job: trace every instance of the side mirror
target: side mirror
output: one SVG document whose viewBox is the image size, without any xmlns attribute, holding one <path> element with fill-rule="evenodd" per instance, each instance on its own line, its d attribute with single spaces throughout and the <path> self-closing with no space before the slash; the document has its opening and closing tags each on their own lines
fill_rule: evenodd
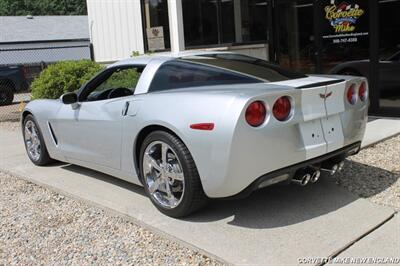
<svg viewBox="0 0 400 266">
<path fill-rule="evenodd" d="M 60 98 L 63 104 L 73 104 L 78 102 L 78 95 L 74 92 L 70 92 L 72 93 L 67 93 L 62 95 L 61 98 Z"/>
</svg>

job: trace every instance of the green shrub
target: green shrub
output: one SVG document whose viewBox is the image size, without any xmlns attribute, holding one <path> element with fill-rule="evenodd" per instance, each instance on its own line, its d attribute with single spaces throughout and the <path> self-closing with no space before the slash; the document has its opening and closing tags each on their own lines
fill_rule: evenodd
<svg viewBox="0 0 400 266">
<path fill-rule="evenodd" d="M 99 64 L 89 60 L 81 60 L 79 61 L 64 61 L 49 65 L 31 84 L 32 98 L 35 99 L 57 99 L 64 93 L 76 91 L 86 82 L 92 78 L 97 73 L 104 68 Z"/>
</svg>

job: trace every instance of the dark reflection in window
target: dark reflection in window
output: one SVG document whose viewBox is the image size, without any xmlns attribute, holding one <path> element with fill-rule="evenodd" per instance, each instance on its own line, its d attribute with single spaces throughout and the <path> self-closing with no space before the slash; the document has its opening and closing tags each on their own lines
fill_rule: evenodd
<svg viewBox="0 0 400 266">
<path fill-rule="evenodd" d="M 168 7 L 167 0 L 142 0 L 142 8 L 143 18 L 144 24 L 146 29 L 157 27 L 163 27 L 164 41 L 165 49 L 170 49 L 170 35 L 169 24 Z M 145 29 L 145 35 L 147 42 L 147 50 L 152 50 L 148 43 L 148 37 Z"/>
<path fill-rule="evenodd" d="M 202 46 L 238 43 L 236 44 L 266 41 L 268 36 L 268 0 L 182 0 L 185 40 L 186 47 L 195 46 Z"/>
<path fill-rule="evenodd" d="M 223 43 L 233 43 L 235 40 L 235 30 L 234 9 L 233 0 L 225 0 L 220 2 L 220 12 L 221 34 L 221 38 L 220 42 Z"/>
<path fill-rule="evenodd" d="M 304 73 L 311 73 L 315 72 L 315 59 L 314 55 L 315 51 L 314 40 L 314 32 L 313 9 L 314 7 L 313 0 L 289 0 L 287 1 L 278 1 L 277 4 L 278 41 L 278 45 L 276 48 L 278 55 L 280 65 L 285 68 L 295 70 Z"/>
<path fill-rule="evenodd" d="M 210 45 L 219 43 L 218 32 L 218 16 L 217 1 L 213 0 L 183 0 L 182 3 L 184 24 L 185 44 L 187 46 Z"/>
<path fill-rule="evenodd" d="M 380 103 L 380 107 L 395 107 L 400 108 L 400 19 L 398 19 L 400 12 L 400 0 L 388 1 L 381 1 L 379 3 L 379 20 L 380 42 L 380 51 L 379 49 L 380 59 L 379 67 Z"/>
<path fill-rule="evenodd" d="M 268 39 L 268 4 L 267 0 L 240 0 L 240 8 L 241 24 L 239 29 L 241 34 L 237 34 L 237 38 L 236 42 L 241 43 L 241 42 L 246 43 L 264 41 Z"/>
</svg>

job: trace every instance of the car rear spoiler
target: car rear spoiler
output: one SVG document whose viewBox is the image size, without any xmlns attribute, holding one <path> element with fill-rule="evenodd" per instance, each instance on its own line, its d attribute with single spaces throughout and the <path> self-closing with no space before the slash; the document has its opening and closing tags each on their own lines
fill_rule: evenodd
<svg viewBox="0 0 400 266">
<path fill-rule="evenodd" d="M 326 86 L 335 84 L 340 83 L 346 81 L 343 79 L 337 79 L 339 80 L 334 80 L 322 82 L 319 82 L 305 85 L 298 87 L 295 88 L 297 89 L 303 89 L 317 87 Z"/>
</svg>

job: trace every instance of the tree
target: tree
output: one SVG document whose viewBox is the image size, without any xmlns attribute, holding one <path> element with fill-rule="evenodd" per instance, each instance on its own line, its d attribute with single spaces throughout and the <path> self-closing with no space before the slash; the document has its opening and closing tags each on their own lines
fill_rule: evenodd
<svg viewBox="0 0 400 266">
<path fill-rule="evenodd" d="M 32 15 L 36 16 L 45 15 L 87 15 L 86 0 L 0 0 L 0 16 L 21 16 Z"/>
</svg>

